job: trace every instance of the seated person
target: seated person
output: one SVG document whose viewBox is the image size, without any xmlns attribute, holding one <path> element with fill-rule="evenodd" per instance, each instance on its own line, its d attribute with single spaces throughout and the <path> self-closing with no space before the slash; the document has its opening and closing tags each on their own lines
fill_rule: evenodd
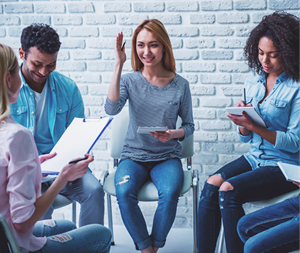
<svg viewBox="0 0 300 253">
<path fill-rule="evenodd" d="M 299 250 L 299 232 L 300 228 L 299 217 L 299 196 L 292 198 L 284 201 L 267 207 L 246 215 L 241 218 L 238 223 L 238 232 L 240 237 L 245 244 L 244 249 L 244 253 L 262 253 L 260 252 L 277 253 L 281 252 L 284 253 Z M 293 182 L 299 186 L 300 188 L 300 182 Z"/>
<path fill-rule="evenodd" d="M 84 117 L 84 108 L 82 98 L 79 90 L 75 83 L 67 77 L 55 71 L 57 59 L 57 55 L 60 47 L 59 37 L 55 30 L 47 25 L 39 24 L 33 24 L 23 29 L 21 39 L 21 47 L 19 50 L 20 57 L 23 61 L 20 67 L 20 74 L 22 83 L 19 97 L 16 103 L 11 105 L 11 115 L 15 121 L 27 128 L 32 132 L 39 154 L 48 154 L 60 138 L 75 117 Z M 73 201 L 77 201 L 81 204 L 79 226 L 96 223 L 103 224 L 104 214 L 104 193 L 101 185 L 97 179 L 93 176 L 89 169 L 83 177 L 71 182 L 67 183 L 65 187 L 61 190 L 60 194 Z M 53 211 L 53 204 L 51 206 L 41 219 L 51 219 Z M 52 181 L 42 184 L 42 193 L 51 185 Z"/>
<path fill-rule="evenodd" d="M 40 163 L 54 156 L 55 154 L 43 155 L 39 157 L 36 148 L 31 132 L 27 129 L 14 121 L 10 114 L 10 107 L 9 103 L 13 103 L 17 101 L 20 90 L 21 82 L 19 74 L 19 68 L 17 59 L 13 51 L 10 47 L 0 44 L 0 141 L 1 145 L 0 152 L 0 197 L 1 201 L 0 212 L 4 217 L 9 225 L 16 240 L 21 252 L 29 252 L 44 253 L 48 252 L 63 253 L 69 252 L 88 253 L 108 253 L 110 249 L 111 234 L 109 229 L 99 224 L 92 224 L 76 229 L 76 225 L 67 220 L 57 221 L 50 220 L 38 221 L 47 210 L 55 199 L 58 194 L 68 183 L 84 176 L 88 170 L 88 164 L 93 161 L 93 156 L 86 155 L 87 159 L 76 163 L 66 165 L 52 184 L 44 194 L 40 197 L 41 189 L 41 180 L 42 176 L 41 172 Z"/>
<path fill-rule="evenodd" d="M 115 67 L 105 106 L 106 113 L 110 115 L 119 114 L 128 99 L 129 105 L 129 126 L 125 139 L 120 162 L 115 175 L 116 189 L 116 194 L 123 221 L 138 250 L 144 253 L 154 253 L 164 246 L 168 234 L 175 219 L 178 200 L 182 186 L 184 177 L 181 160 L 181 146 L 179 141 L 191 135 L 194 130 L 191 95 L 188 81 L 179 75 L 175 73 L 175 62 L 169 37 L 162 23 L 155 19 L 145 20 L 136 28 L 132 40 L 132 67 L 134 72 L 121 76 L 123 65 L 126 59 L 125 49 L 122 45 L 123 34 L 119 33 L 116 39 L 116 45 L 115 49 L 116 59 Z M 159 199 L 158 206 L 155 213 L 151 234 L 149 235 L 144 218 L 138 204 L 137 195 L 141 187 L 148 179 L 152 179 L 158 191 Z M 137 134 L 137 126 L 168 126 L 166 132 L 154 132 L 146 134 Z M 182 126 L 176 130 L 176 122 L 179 115 L 182 119 Z"/>
<path fill-rule="evenodd" d="M 277 164 L 278 161 L 294 164 L 299 164 L 300 104 L 299 60 L 299 18 L 291 14 L 280 12 L 276 12 L 263 18 L 261 22 L 253 29 L 247 41 L 244 51 L 249 66 L 255 73 L 251 74 L 245 81 L 246 101 L 239 101 L 235 106 L 240 107 L 253 106 L 261 116 L 268 127 L 266 128 L 256 125 L 250 117 L 244 111 L 242 116 L 226 114 L 238 127 L 238 133 L 241 140 L 246 143 L 250 141 L 251 146 L 250 151 L 239 158 L 224 166 L 208 178 L 201 193 L 199 204 L 198 223 L 198 245 L 199 253 L 214 253 L 221 225 L 221 217 L 223 222 L 227 253 L 242 253 L 244 246 L 237 233 L 237 224 L 240 218 L 245 214 L 242 205 L 247 202 L 269 199 L 297 189 L 296 185 L 286 180 Z"/>
</svg>

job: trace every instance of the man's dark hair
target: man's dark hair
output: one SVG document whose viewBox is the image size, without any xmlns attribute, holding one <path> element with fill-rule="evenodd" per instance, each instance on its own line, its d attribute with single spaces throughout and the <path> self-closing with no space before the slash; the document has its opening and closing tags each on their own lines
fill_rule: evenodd
<svg viewBox="0 0 300 253">
<path fill-rule="evenodd" d="M 48 25 L 46 24 L 35 24 L 35 23 L 23 29 L 21 37 L 21 45 L 25 53 L 25 60 L 30 48 L 33 47 L 37 47 L 37 49 L 41 52 L 45 52 L 48 54 L 53 54 L 59 51 L 61 43 L 59 40 L 59 37 L 55 30 Z"/>
<path fill-rule="evenodd" d="M 299 82 L 299 18 L 291 14 L 281 11 L 277 11 L 270 15 L 264 16 L 262 20 L 251 32 L 244 49 L 244 55 L 248 62 L 249 67 L 259 74 L 263 73 L 263 68 L 258 58 L 258 46 L 260 38 L 266 37 L 272 40 L 274 45 L 282 55 L 282 59 L 286 74 L 294 80 Z"/>
</svg>

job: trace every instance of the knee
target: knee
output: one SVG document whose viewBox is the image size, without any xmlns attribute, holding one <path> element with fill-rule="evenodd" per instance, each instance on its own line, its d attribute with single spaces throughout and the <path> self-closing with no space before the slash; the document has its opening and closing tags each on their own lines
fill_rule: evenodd
<svg viewBox="0 0 300 253">
<path fill-rule="evenodd" d="M 159 199 L 164 201 L 171 202 L 176 202 L 177 204 L 178 200 L 178 199 L 180 195 L 180 190 L 182 189 L 179 189 L 179 190 L 174 187 L 175 188 L 171 187 L 170 188 L 161 190 L 161 192 L 159 194 Z"/>
<path fill-rule="evenodd" d="M 98 182 L 93 182 L 93 184 L 89 184 L 86 190 L 86 193 L 89 195 L 94 197 L 95 198 L 100 199 L 98 198 L 102 198 L 104 197 L 104 193 L 102 185 L 97 181 Z"/>
<path fill-rule="evenodd" d="M 245 217 L 247 216 L 243 216 L 238 222 L 237 227 L 237 231 L 239 235 L 239 236 L 244 243 L 249 239 L 249 236 L 247 234 L 248 227 L 247 223 L 248 223 L 246 218 Z"/>
<path fill-rule="evenodd" d="M 220 186 L 224 181 L 220 175 L 213 175 L 209 177 L 206 182 L 209 184 L 214 185 Z"/>
<path fill-rule="evenodd" d="M 223 182 L 221 185 L 219 190 L 222 191 L 228 191 L 233 190 L 233 186 L 228 182 Z"/>
</svg>

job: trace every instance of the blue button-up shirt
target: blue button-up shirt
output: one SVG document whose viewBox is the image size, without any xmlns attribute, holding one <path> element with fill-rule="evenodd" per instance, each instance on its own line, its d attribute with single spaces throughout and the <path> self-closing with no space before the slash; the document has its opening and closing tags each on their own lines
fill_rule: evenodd
<svg viewBox="0 0 300 253">
<path fill-rule="evenodd" d="M 49 90 L 47 95 L 48 107 L 48 126 L 52 137 L 54 146 L 75 117 L 84 117 L 84 106 L 80 92 L 74 81 L 60 73 L 53 71 L 48 77 Z M 14 119 L 17 122 L 30 130 L 34 137 L 35 131 L 35 102 L 34 93 L 25 80 L 21 72 L 21 66 L 20 68 L 20 75 L 22 83 L 21 85 L 20 92 L 17 102 L 11 105 L 11 115 Z M 50 150 L 39 150 L 40 154 Z"/>
<path fill-rule="evenodd" d="M 249 152 L 244 155 L 245 157 L 251 165 L 253 169 L 263 166 L 277 166 L 277 161 L 299 165 L 299 154 L 300 146 L 299 142 L 300 126 L 300 82 L 293 81 L 292 79 L 287 77 L 285 71 L 277 78 L 273 88 L 269 95 L 265 98 L 261 104 L 259 102 L 264 98 L 266 89 L 266 82 L 265 75 L 252 75 L 247 78 L 245 82 L 246 94 L 246 104 L 251 103 L 263 118 L 269 128 L 266 129 L 277 132 L 275 146 L 252 131 L 248 136 L 244 136 L 239 133 L 241 141 L 246 142 L 250 141 L 251 147 Z"/>
</svg>

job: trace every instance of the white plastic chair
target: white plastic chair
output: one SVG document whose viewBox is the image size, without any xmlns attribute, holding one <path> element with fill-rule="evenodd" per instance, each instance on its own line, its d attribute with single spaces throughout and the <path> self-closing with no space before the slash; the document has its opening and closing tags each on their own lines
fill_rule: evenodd
<svg viewBox="0 0 300 253">
<path fill-rule="evenodd" d="M 298 189 L 291 192 L 284 194 L 281 195 L 271 199 L 260 201 L 250 202 L 246 202 L 252 204 L 256 207 L 256 210 L 258 210 L 265 207 L 281 202 L 287 199 L 295 197 L 299 195 L 300 193 L 300 189 Z M 224 232 L 223 223 L 220 230 L 219 243 L 217 253 L 222 253 L 223 246 L 225 238 L 224 236 Z M 300 250 L 295 250 L 297 251 L 290 252 L 293 253 L 300 253 Z"/>
<path fill-rule="evenodd" d="M 107 195 L 108 225 L 111 231 L 112 235 L 112 245 L 114 245 L 113 226 L 112 215 L 111 200 L 111 196 L 116 196 L 114 179 L 115 173 L 115 169 L 117 169 L 120 156 L 124 143 L 124 139 L 126 134 L 129 120 L 128 108 L 124 107 L 120 113 L 115 117 L 111 124 L 111 156 L 114 160 L 114 172 L 110 173 L 107 171 L 103 181 L 103 188 Z M 193 253 L 197 253 L 197 244 L 196 227 L 198 191 L 198 170 L 192 170 L 191 158 L 194 152 L 193 147 L 193 135 L 181 142 L 182 148 L 182 158 L 187 158 L 187 169 L 189 170 L 184 171 L 184 183 L 181 191 L 181 195 L 185 194 L 191 187 L 193 190 Z M 139 201 L 158 201 L 158 196 L 157 189 L 150 179 L 142 186 L 138 194 Z M 182 124 L 180 118 L 177 122 L 177 126 Z"/>
</svg>

